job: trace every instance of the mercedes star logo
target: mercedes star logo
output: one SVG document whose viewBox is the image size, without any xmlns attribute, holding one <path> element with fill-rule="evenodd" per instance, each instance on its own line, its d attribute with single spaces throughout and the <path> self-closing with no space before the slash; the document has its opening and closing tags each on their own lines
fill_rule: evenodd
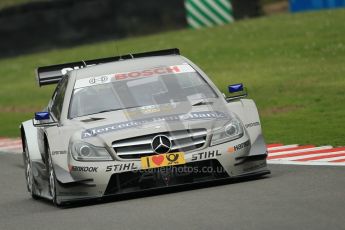
<svg viewBox="0 0 345 230">
<path fill-rule="evenodd" d="M 163 135 L 156 135 L 152 140 L 151 146 L 154 152 L 158 154 L 162 154 L 167 153 L 170 151 L 172 144 L 170 140 L 167 136 Z"/>
</svg>

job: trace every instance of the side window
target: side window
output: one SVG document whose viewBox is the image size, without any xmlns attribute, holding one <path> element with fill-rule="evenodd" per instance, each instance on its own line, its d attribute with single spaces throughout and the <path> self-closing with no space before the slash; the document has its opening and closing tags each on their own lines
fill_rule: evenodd
<svg viewBox="0 0 345 230">
<path fill-rule="evenodd" d="M 63 78 L 57 87 L 57 89 L 53 97 L 52 101 L 51 112 L 54 116 L 56 119 L 60 120 L 61 113 L 64 99 L 68 81 L 68 79 L 67 77 L 63 77 Z"/>
</svg>

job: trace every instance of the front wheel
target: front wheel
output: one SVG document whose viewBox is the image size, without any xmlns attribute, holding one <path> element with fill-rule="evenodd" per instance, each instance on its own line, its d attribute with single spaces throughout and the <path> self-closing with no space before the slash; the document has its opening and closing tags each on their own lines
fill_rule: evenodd
<svg viewBox="0 0 345 230">
<path fill-rule="evenodd" d="M 53 166 L 53 164 L 51 156 L 49 147 L 48 146 L 47 158 L 48 162 L 48 166 L 49 188 L 49 192 L 51 196 L 53 202 L 56 206 L 60 206 L 60 204 L 57 199 L 56 190 L 56 178 Z"/>
<path fill-rule="evenodd" d="M 32 171 L 32 163 L 30 159 L 30 155 L 28 150 L 26 138 L 25 141 L 25 153 L 24 151 L 25 157 L 25 162 L 24 160 L 25 168 L 25 173 L 27 188 L 28 191 L 31 195 L 33 199 L 38 199 L 39 197 L 35 194 L 36 188 Z"/>
</svg>

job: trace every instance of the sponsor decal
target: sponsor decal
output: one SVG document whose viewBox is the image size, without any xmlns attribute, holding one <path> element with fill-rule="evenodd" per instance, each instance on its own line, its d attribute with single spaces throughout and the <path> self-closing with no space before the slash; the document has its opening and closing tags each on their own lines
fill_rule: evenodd
<svg viewBox="0 0 345 230">
<path fill-rule="evenodd" d="M 177 152 L 175 153 L 171 153 L 156 155 L 145 157 L 141 157 L 141 165 L 142 169 L 147 169 L 163 167 L 168 166 L 179 165 L 187 163 L 185 162 L 184 153 L 182 152 Z"/>
<path fill-rule="evenodd" d="M 249 146 L 250 145 L 250 141 L 249 140 L 245 142 L 232 147 L 229 147 L 227 151 L 227 152 L 232 153 L 240 150 L 244 148 Z"/>
<path fill-rule="evenodd" d="M 67 154 L 67 151 L 52 151 L 52 153 L 50 154 L 55 155 L 62 155 Z"/>
<path fill-rule="evenodd" d="M 128 116 L 132 116 L 144 114 L 150 114 L 160 112 L 172 111 L 173 109 L 174 108 L 170 105 L 151 105 L 147 106 L 143 106 L 138 108 L 130 109 L 123 112 Z"/>
<path fill-rule="evenodd" d="M 106 172 L 116 172 L 129 171 L 138 170 L 138 169 L 135 165 L 135 163 L 119 163 L 121 164 L 110 165 L 106 167 Z"/>
<path fill-rule="evenodd" d="M 100 76 L 98 77 L 94 77 L 90 78 L 89 83 L 92 84 L 101 84 L 107 82 L 109 77 L 107 76 Z"/>
<path fill-rule="evenodd" d="M 140 111 L 145 114 L 149 113 L 153 113 L 161 111 L 160 110 L 159 106 L 153 105 L 149 106 L 144 106 L 140 108 Z"/>
<path fill-rule="evenodd" d="M 231 153 L 235 152 L 235 151 L 234 147 L 229 147 L 227 150 L 227 152 Z"/>
<path fill-rule="evenodd" d="M 219 150 L 214 150 L 212 151 L 208 151 L 197 153 L 192 155 L 192 159 L 191 160 L 193 161 L 207 159 L 214 158 L 222 155 L 223 154 L 219 153 Z"/>
<path fill-rule="evenodd" d="M 257 126 L 261 125 L 260 124 L 260 122 L 252 122 L 254 123 L 245 124 L 245 128 L 249 128 Z"/>
<path fill-rule="evenodd" d="M 115 76 L 114 76 L 116 80 L 122 80 L 130 78 L 135 78 L 146 77 L 157 76 L 172 73 L 179 73 L 183 70 L 181 70 L 181 66 L 172 66 L 168 67 L 161 67 L 143 70 L 142 71 L 138 71 L 122 73 L 115 74 Z"/>
<path fill-rule="evenodd" d="M 177 114 L 173 115 L 161 116 L 147 118 L 124 122 L 107 125 L 93 128 L 82 131 L 81 138 L 83 139 L 96 136 L 97 135 L 106 133 L 113 132 L 125 129 L 132 128 L 152 123 L 165 121 L 170 122 L 176 121 L 193 120 L 202 120 L 225 119 L 229 117 L 225 113 L 217 111 L 204 111 L 202 112 L 194 112 L 186 114 Z"/>
<path fill-rule="evenodd" d="M 190 65 L 186 64 L 181 64 L 183 65 L 168 66 L 162 67 L 157 67 L 149 69 L 140 70 L 128 72 L 109 74 L 101 76 L 92 77 L 88 78 L 80 79 L 77 80 L 74 87 L 75 89 L 80 88 L 96 85 L 109 83 L 113 81 L 124 80 L 128 80 L 141 78 L 150 77 L 160 76 L 168 74 L 178 74 L 182 73 L 195 72 L 195 71 Z M 70 68 L 69 70 L 74 70 Z"/>
<path fill-rule="evenodd" d="M 79 166 L 70 166 L 70 171 L 81 172 L 97 172 L 98 168 L 99 167 L 95 167 Z"/>
<path fill-rule="evenodd" d="M 102 75 L 104 76 L 100 76 L 87 78 L 77 80 L 74 87 L 75 89 L 82 88 L 90 86 L 98 85 L 103 84 L 110 83 L 111 81 L 112 76 L 110 75 Z"/>
</svg>

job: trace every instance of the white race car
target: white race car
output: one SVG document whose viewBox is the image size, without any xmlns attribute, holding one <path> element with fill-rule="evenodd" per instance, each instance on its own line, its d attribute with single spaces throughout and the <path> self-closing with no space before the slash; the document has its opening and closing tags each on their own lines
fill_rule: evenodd
<svg viewBox="0 0 345 230">
<path fill-rule="evenodd" d="M 57 84 L 56 90 L 44 111 L 35 113 L 34 119 L 23 122 L 20 127 L 27 185 L 28 190 L 34 198 L 43 197 L 51 200 L 57 205 L 84 199 L 100 198 L 105 196 L 129 193 L 215 180 L 265 175 L 269 173 L 266 164 L 267 151 L 256 106 L 253 100 L 245 99 L 246 91 L 242 84 L 228 85 L 228 96 L 220 92 L 203 71 L 188 59 L 180 55 L 178 48 L 144 53 L 132 54 L 122 56 L 43 67 L 37 68 L 37 78 L 39 85 Z"/>
</svg>

